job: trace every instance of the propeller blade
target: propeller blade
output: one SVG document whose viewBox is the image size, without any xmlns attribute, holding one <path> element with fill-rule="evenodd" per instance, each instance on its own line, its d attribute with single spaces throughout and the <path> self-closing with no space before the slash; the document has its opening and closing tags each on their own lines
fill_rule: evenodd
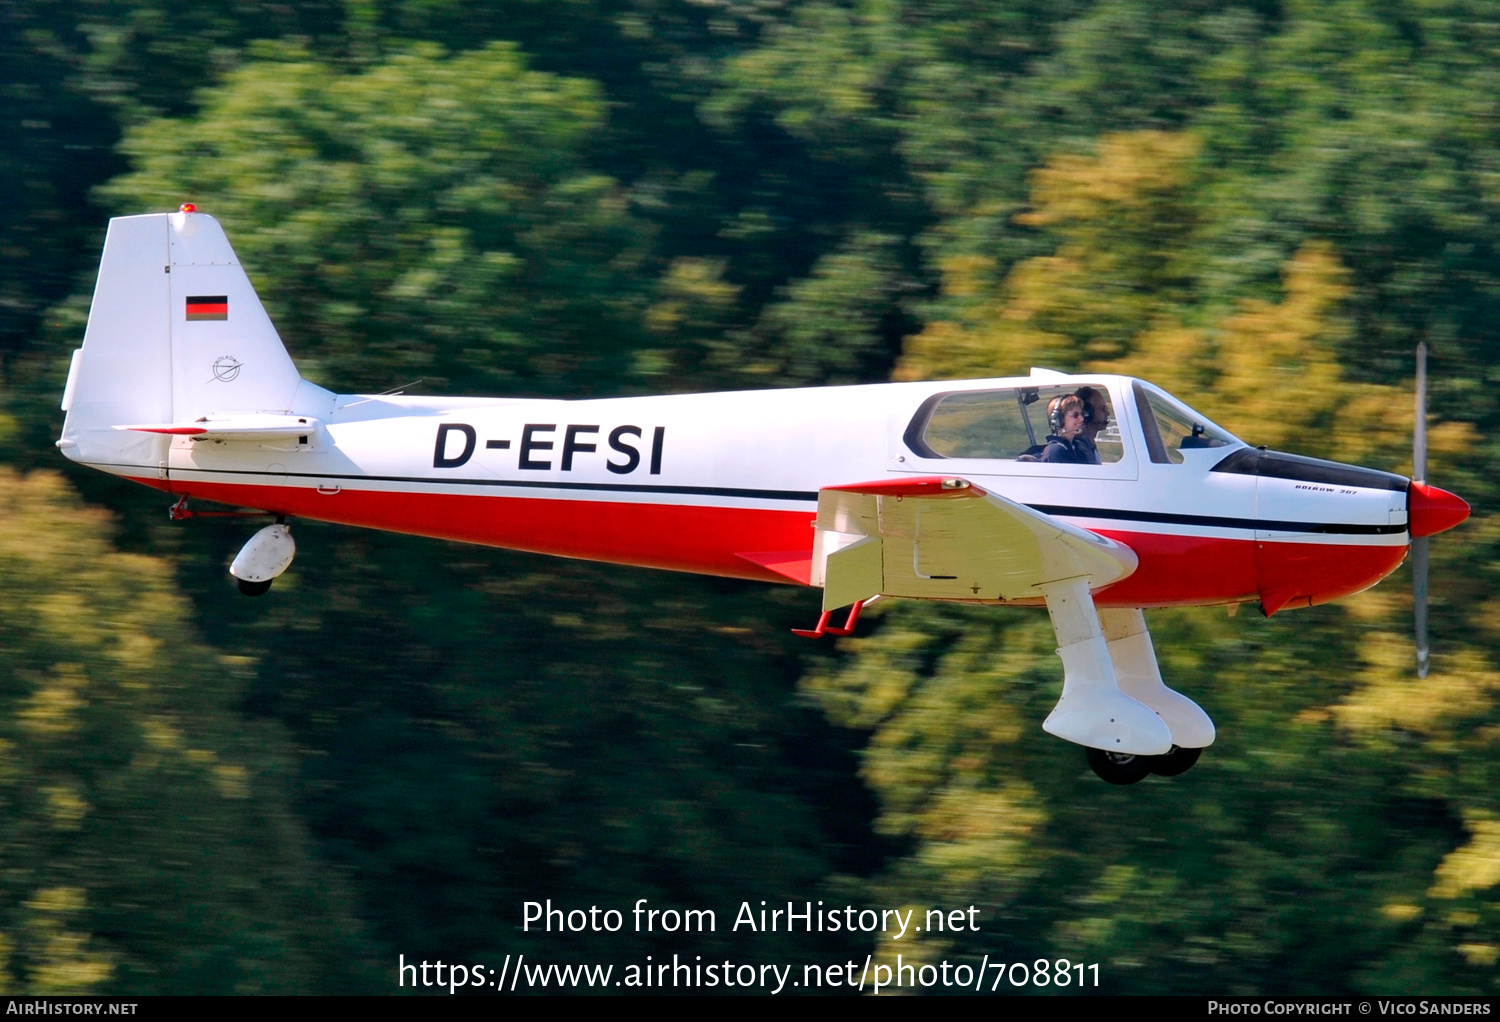
<svg viewBox="0 0 1500 1022">
<path fill-rule="evenodd" d="M 1426 483 L 1427 459 L 1426 386 L 1426 342 L 1420 342 L 1416 354 L 1416 385 L 1414 431 L 1414 462 L 1413 481 L 1420 483 Z"/>
<path fill-rule="evenodd" d="M 1428 552 L 1428 537 L 1416 537 L 1411 542 L 1411 555 L 1415 620 L 1417 672 L 1419 678 L 1426 679 L 1429 668 L 1429 648 L 1427 630 Z"/>
<path fill-rule="evenodd" d="M 1428 537 L 1420 536 L 1411 539 L 1417 671 L 1419 679 L 1426 679 L 1429 669 L 1429 649 L 1427 629 L 1427 603 L 1429 564 Z M 1427 455 L 1426 428 L 1426 342 L 1420 342 L 1416 354 L 1416 384 L 1414 430 L 1413 485 L 1425 484 Z"/>
</svg>

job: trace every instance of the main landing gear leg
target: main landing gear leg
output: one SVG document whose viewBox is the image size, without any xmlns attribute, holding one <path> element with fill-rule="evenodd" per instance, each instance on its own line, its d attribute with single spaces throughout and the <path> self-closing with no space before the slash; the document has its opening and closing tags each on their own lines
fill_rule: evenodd
<svg viewBox="0 0 1500 1022">
<path fill-rule="evenodd" d="M 1090 763 L 1102 756 L 1114 757 L 1108 760 L 1122 779 L 1113 783 L 1130 783 L 1145 776 L 1148 769 L 1131 778 L 1137 758 L 1165 755 L 1173 748 L 1172 732 L 1157 712 L 1122 690 L 1089 588 L 1087 575 L 1040 584 L 1058 641 L 1065 674 L 1061 699 L 1043 724 L 1044 731 L 1089 749 Z"/>
<path fill-rule="evenodd" d="M 1205 711 L 1190 698 L 1167 687 L 1162 680 L 1143 612 L 1137 608 L 1098 610 L 1101 626 L 1121 690 L 1132 698 L 1154 710 L 1171 731 L 1173 748 L 1165 754 L 1153 757 L 1148 772 L 1164 776 L 1175 776 L 1185 772 L 1197 762 L 1202 750 L 1216 739 L 1215 727 Z M 1105 776 L 1091 758 L 1090 764 L 1100 776 Z"/>
</svg>

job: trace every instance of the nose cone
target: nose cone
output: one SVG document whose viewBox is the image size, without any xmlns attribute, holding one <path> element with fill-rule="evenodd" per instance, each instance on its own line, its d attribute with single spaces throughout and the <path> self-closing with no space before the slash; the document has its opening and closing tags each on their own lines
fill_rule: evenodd
<svg viewBox="0 0 1500 1022">
<path fill-rule="evenodd" d="M 1470 505 L 1454 494 L 1436 487 L 1412 481 L 1408 491 L 1408 506 L 1409 532 L 1412 537 L 1424 537 L 1444 531 L 1458 525 L 1470 515 Z"/>
</svg>

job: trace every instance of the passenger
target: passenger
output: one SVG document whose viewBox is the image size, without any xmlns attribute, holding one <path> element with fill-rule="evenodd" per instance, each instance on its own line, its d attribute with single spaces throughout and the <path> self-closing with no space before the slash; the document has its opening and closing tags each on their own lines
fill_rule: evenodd
<svg viewBox="0 0 1500 1022">
<path fill-rule="evenodd" d="M 1076 395 L 1084 404 L 1084 428 L 1075 443 L 1087 453 L 1090 464 L 1102 464 L 1096 444 L 1098 435 L 1109 426 L 1108 399 L 1102 391 L 1090 386 L 1085 386 L 1076 391 Z"/>
<path fill-rule="evenodd" d="M 1048 423 L 1052 433 L 1047 438 L 1047 445 L 1040 457 L 1040 462 L 1058 464 L 1097 464 L 1095 453 L 1081 445 L 1079 439 L 1085 426 L 1082 400 L 1075 394 L 1052 399 L 1048 407 Z"/>
</svg>

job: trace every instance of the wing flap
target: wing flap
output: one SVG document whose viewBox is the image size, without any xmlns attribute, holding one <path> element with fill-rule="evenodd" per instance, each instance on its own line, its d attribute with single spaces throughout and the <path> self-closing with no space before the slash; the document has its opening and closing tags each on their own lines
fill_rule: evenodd
<svg viewBox="0 0 1500 1022">
<path fill-rule="evenodd" d="M 828 558 L 827 579 L 824 589 L 824 609 L 847 605 L 879 594 L 883 588 L 884 568 L 883 544 L 878 536 L 865 536 L 831 553 Z"/>
<path fill-rule="evenodd" d="M 876 595 L 955 600 L 1009 600 L 1040 597 L 1039 584 L 1087 575 L 1091 589 L 1111 584 L 1134 572 L 1138 560 L 1129 548 L 958 479 L 931 477 L 846 485 L 820 491 L 812 582 L 824 586 L 824 609 L 832 609 Z M 874 571 L 878 546 L 879 576 Z"/>
</svg>

